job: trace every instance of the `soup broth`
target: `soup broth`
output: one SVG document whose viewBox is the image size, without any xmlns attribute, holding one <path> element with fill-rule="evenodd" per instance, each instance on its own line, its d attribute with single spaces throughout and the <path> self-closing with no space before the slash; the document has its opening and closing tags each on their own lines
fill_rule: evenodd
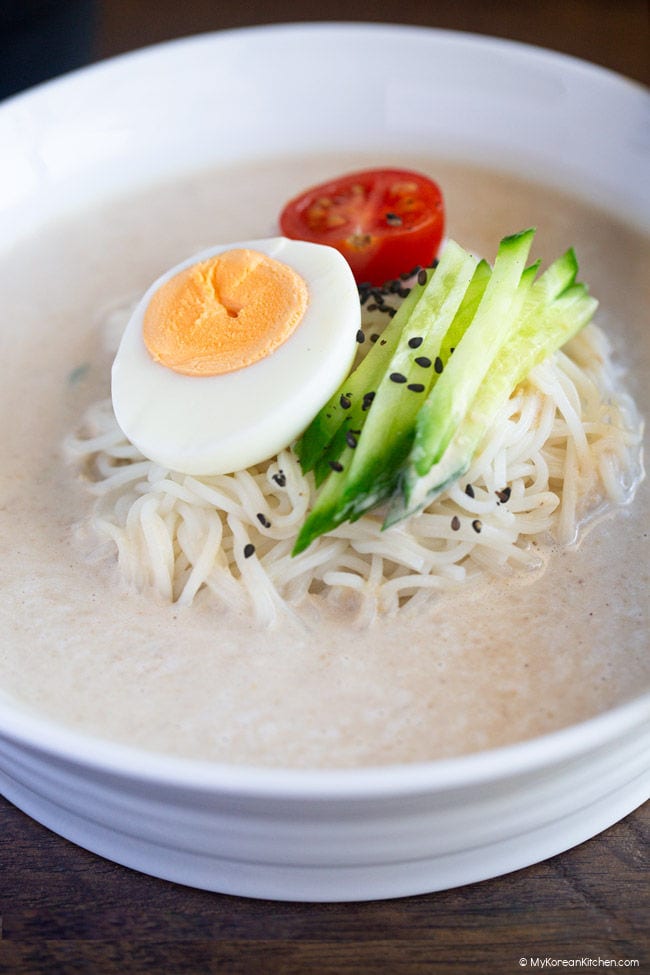
<svg viewBox="0 0 650 975">
<path fill-rule="evenodd" d="M 266 630 L 202 594 L 186 609 L 125 588 L 116 563 L 89 527 L 92 500 L 76 470 L 63 461 L 62 444 L 90 403 L 109 394 L 111 351 L 102 327 L 110 310 L 137 297 L 166 269 L 209 245 L 272 235 L 282 203 L 301 188 L 345 170 L 383 162 L 358 156 L 280 160 L 195 175 L 47 227 L 0 262 L 0 286 L 4 304 L 0 398 L 3 426 L 0 483 L 0 690 L 24 707 L 84 732 L 158 752 L 244 764 L 301 767 L 345 767 L 438 759 L 519 741 L 592 717 L 649 689 L 650 675 L 646 630 L 648 490 L 642 484 L 633 503 L 610 513 L 586 531 L 577 547 L 545 553 L 546 571 L 484 581 L 431 599 L 426 608 L 356 626 L 352 615 L 312 598 L 297 620 Z M 411 158 L 398 161 L 433 175 L 445 191 L 449 233 L 464 246 L 490 257 L 502 235 L 533 225 L 538 228 L 534 255 L 546 263 L 571 244 L 576 248 L 583 278 L 601 303 L 595 320 L 608 334 L 622 365 L 633 367 L 624 382 L 645 414 L 650 343 L 647 336 L 649 240 L 611 214 L 517 177 L 463 164 Z"/>
</svg>

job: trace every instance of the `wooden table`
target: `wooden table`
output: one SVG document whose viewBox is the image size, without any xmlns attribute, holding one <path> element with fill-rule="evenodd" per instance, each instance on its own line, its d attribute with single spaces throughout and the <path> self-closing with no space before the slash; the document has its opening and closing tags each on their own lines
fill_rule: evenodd
<svg viewBox="0 0 650 975">
<path fill-rule="evenodd" d="M 610 959 L 638 959 L 638 971 L 650 971 L 648 860 L 650 810 L 647 806 L 587 843 L 541 864 L 492 881 L 432 895 L 367 904 L 325 905 L 275 903 L 209 894 L 149 878 L 100 859 L 54 835 L 0 799 L 0 974 L 113 972 L 234 973 L 245 972 L 328 975 L 379 973 L 457 972 L 506 973 L 536 967 L 535 959 L 557 970 L 559 960 L 584 959 L 581 971 Z M 242 4 L 204 0 L 105 0 L 100 4 L 95 49 L 97 59 L 176 36 L 214 29 L 289 20 L 367 20 L 410 23 L 485 33 L 537 44 L 588 59 L 643 82 L 648 82 L 648 16 L 646 0 L 468 0 L 443 4 L 422 0 L 408 4 L 346 0 L 321 8 L 318 4 L 275 1 L 272 8 L 258 0 Z"/>
</svg>

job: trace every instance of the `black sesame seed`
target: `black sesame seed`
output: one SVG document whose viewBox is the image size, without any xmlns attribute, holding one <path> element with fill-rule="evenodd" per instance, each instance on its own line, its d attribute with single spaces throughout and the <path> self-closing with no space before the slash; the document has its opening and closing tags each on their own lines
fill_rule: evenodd
<svg viewBox="0 0 650 975">
<path fill-rule="evenodd" d="M 388 282 L 387 283 L 386 287 L 389 293 L 398 293 L 401 287 L 401 282 L 399 279 L 395 279 Z"/>
<path fill-rule="evenodd" d="M 507 486 L 503 489 L 495 492 L 498 498 L 501 503 L 506 503 L 510 499 L 511 493 L 511 486 Z"/>
<path fill-rule="evenodd" d="M 442 359 L 437 355 L 434 362 L 434 369 L 437 374 L 442 374 L 444 366 Z"/>
<path fill-rule="evenodd" d="M 482 524 L 480 520 L 476 519 L 472 521 L 472 527 L 476 533 L 480 533 L 482 529 Z"/>
<path fill-rule="evenodd" d="M 370 341 L 373 343 L 377 342 L 380 336 L 376 333 L 372 333 L 370 336 Z"/>
<path fill-rule="evenodd" d="M 379 345 L 382 346 L 386 345 L 386 339 L 382 338 L 379 342 Z"/>
<path fill-rule="evenodd" d="M 398 291 L 397 293 L 399 297 L 403 299 L 407 297 L 410 293 L 410 288 L 405 287 L 401 287 Z"/>
<path fill-rule="evenodd" d="M 370 391 L 364 394 L 362 402 L 362 410 L 365 411 L 369 409 L 376 395 L 374 391 Z"/>
<path fill-rule="evenodd" d="M 431 358 L 424 356 L 419 356 L 414 359 L 416 364 L 423 368 L 427 368 L 431 367 L 432 363 Z"/>
<path fill-rule="evenodd" d="M 413 349 L 420 347 L 423 341 L 423 338 L 419 336 L 413 336 L 408 342 L 409 347 Z"/>
<path fill-rule="evenodd" d="M 343 465 L 338 461 L 333 460 L 328 462 L 330 467 L 334 471 L 339 472 L 343 472 Z"/>
<path fill-rule="evenodd" d="M 261 512 L 256 515 L 257 519 L 263 527 L 267 528 L 271 528 L 271 524 L 265 514 Z"/>
<path fill-rule="evenodd" d="M 390 380 L 396 383 L 401 384 L 407 382 L 407 378 L 402 374 L 398 372 L 394 372 L 389 375 Z"/>
<path fill-rule="evenodd" d="M 394 213 L 390 212 L 385 215 L 386 222 L 391 226 L 401 226 L 403 221 L 401 217 Z"/>
<path fill-rule="evenodd" d="M 373 301 L 372 303 L 368 304 L 367 309 L 369 311 L 376 311 L 379 307 L 376 302 Z"/>
<path fill-rule="evenodd" d="M 351 407 L 351 401 L 349 397 L 345 394 L 341 394 L 339 401 L 341 408 L 346 410 Z"/>
<path fill-rule="evenodd" d="M 286 476 L 282 470 L 280 470 L 271 477 L 278 485 L 278 486 L 282 487 L 286 486 Z"/>
<path fill-rule="evenodd" d="M 451 527 L 453 531 L 457 531 L 460 529 L 461 525 L 459 517 L 457 515 L 453 515 L 451 522 Z"/>
<path fill-rule="evenodd" d="M 357 343 L 362 344 L 365 340 L 365 335 L 362 329 L 359 329 L 356 334 L 356 339 Z"/>
<path fill-rule="evenodd" d="M 407 385 L 407 389 L 414 392 L 419 393 L 423 392 L 425 388 L 424 384 L 418 383 L 411 383 Z"/>
<path fill-rule="evenodd" d="M 347 431 L 345 437 L 347 445 L 351 448 L 356 448 L 357 444 L 357 439 L 352 431 Z"/>
<path fill-rule="evenodd" d="M 385 310 L 389 317 L 391 318 L 395 316 L 397 310 L 395 308 L 391 307 L 387 307 Z"/>
<path fill-rule="evenodd" d="M 243 554 L 246 559 L 250 558 L 255 552 L 255 546 L 251 543 L 247 543 L 244 547 Z"/>
<path fill-rule="evenodd" d="M 475 493 L 472 485 L 471 484 L 467 484 L 465 488 L 465 493 L 468 497 L 473 498 L 475 497 Z"/>
<path fill-rule="evenodd" d="M 426 270 L 422 269 L 418 271 L 417 281 L 419 285 L 424 286 L 427 282 L 427 274 Z"/>
</svg>

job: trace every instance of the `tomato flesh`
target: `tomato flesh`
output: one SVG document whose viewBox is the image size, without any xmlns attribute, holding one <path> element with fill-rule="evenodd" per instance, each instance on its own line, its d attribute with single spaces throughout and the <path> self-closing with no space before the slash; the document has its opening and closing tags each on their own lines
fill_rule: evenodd
<svg viewBox="0 0 650 975">
<path fill-rule="evenodd" d="M 430 266 L 438 251 L 444 231 L 444 203 L 439 185 L 423 174 L 403 169 L 372 169 L 349 174 L 311 188 L 295 197 L 286 204 L 280 215 L 280 228 L 284 236 L 333 246 L 342 253 L 350 265 L 357 282 L 380 286 L 418 266 Z"/>
</svg>

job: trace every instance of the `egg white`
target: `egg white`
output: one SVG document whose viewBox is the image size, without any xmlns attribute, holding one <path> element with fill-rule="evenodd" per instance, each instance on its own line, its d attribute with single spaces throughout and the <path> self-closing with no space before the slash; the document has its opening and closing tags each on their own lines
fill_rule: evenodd
<svg viewBox="0 0 650 975">
<path fill-rule="evenodd" d="M 168 469 L 195 475 L 230 473 L 264 462 L 295 441 L 349 372 L 356 350 L 356 338 L 360 323 L 360 305 L 354 277 L 345 259 L 331 247 L 276 237 L 221 245 L 202 251 L 166 272 L 152 284 L 134 310 L 123 335 L 112 369 L 112 400 L 116 419 L 125 436 L 149 459 Z M 184 376 L 153 360 L 142 338 L 143 315 L 154 292 L 167 280 L 189 266 L 234 248 L 247 248 L 262 252 L 292 267 L 305 281 L 310 295 L 304 317 L 291 336 L 269 356 L 249 366 L 222 375 L 202 377 Z"/>
</svg>

